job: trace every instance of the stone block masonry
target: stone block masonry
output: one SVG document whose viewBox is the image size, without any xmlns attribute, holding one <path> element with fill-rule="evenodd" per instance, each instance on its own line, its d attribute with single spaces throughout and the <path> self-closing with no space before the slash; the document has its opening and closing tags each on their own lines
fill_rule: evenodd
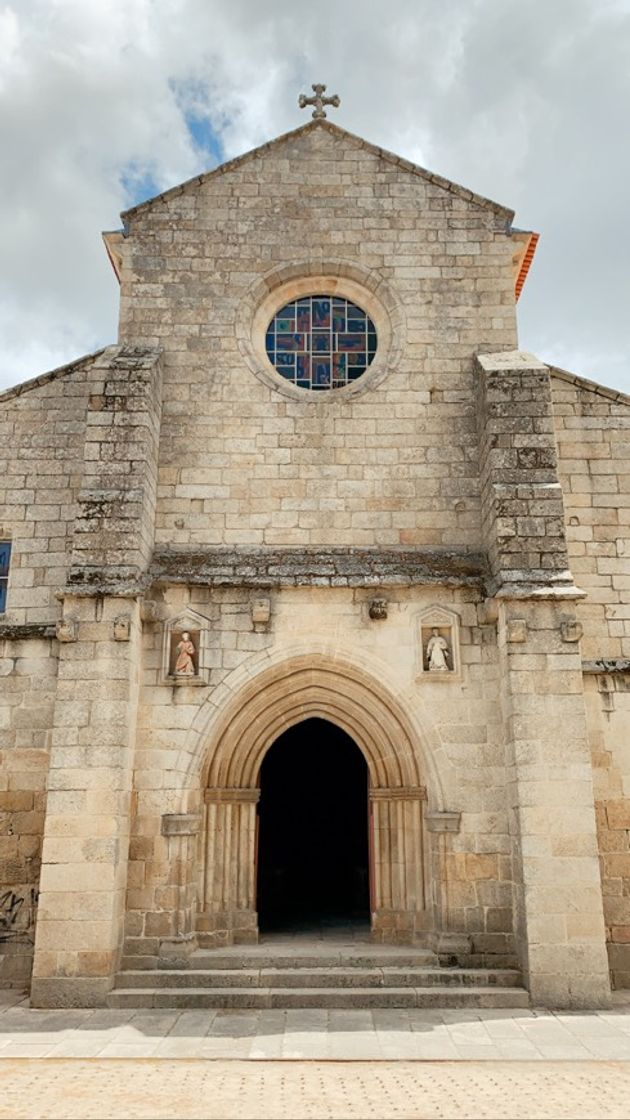
<svg viewBox="0 0 630 1120">
<path fill-rule="evenodd" d="M 630 829 L 625 809 L 630 795 L 630 660 L 630 408 L 627 396 L 559 370 L 551 370 L 555 427 L 566 516 L 566 533 L 572 571 L 587 597 L 576 606 L 584 631 L 582 649 L 585 660 L 585 695 L 593 772 L 607 939 L 613 985 L 619 988 L 630 987 Z"/>
<path fill-rule="evenodd" d="M 628 537 L 627 495 L 630 401 L 516 351 L 515 275 L 532 236 L 511 229 L 513 213 L 325 123 L 314 123 L 127 212 L 122 232 L 105 236 L 121 285 L 120 343 L 0 396 L 0 539 L 13 543 L 6 614 L 0 621 L 0 845 L 4 926 L 24 922 L 2 964 L 13 984 L 25 981 L 34 939 L 33 1005 L 104 1005 L 120 966 L 182 968 L 197 946 L 257 938 L 256 815 L 265 752 L 282 732 L 306 719 L 329 720 L 353 738 L 367 762 L 372 850 L 370 914 L 374 939 L 415 945 L 471 967 L 521 968 L 534 1002 L 584 1008 L 608 1001 L 608 969 L 616 986 L 630 983 L 630 830 Z M 341 390 L 311 393 L 289 386 L 265 357 L 267 323 L 285 302 L 319 293 L 357 302 L 376 325 L 377 355 L 364 376 Z M 177 677 L 171 648 L 185 630 L 193 636 L 193 674 Z M 309 774 L 323 828 L 334 772 Z M 426 660 L 433 627 L 448 654 L 438 674 Z"/>
<path fill-rule="evenodd" d="M 63 607 L 78 620 L 78 641 L 61 644 L 57 695 L 52 723 L 47 810 L 44 831 L 32 995 L 33 1006 L 101 1006 L 110 988 L 120 958 L 124 921 L 138 681 L 139 646 L 141 634 L 138 603 L 126 599 L 67 596 Z M 122 643 L 114 639 L 113 623 L 123 609 L 131 623 L 129 641 Z"/>
<path fill-rule="evenodd" d="M 153 547 L 161 405 L 161 368 L 157 351 L 141 347 L 111 347 L 98 358 L 91 370 L 83 460 L 83 477 L 74 529 L 69 585 L 83 587 L 125 584 L 138 579 L 148 568 Z"/>
<path fill-rule="evenodd" d="M 518 352 L 478 356 L 478 400 L 482 491 L 482 520 L 493 579 L 492 590 L 504 589 L 510 584 L 525 589 L 569 588 L 573 585 L 567 550 L 562 492 L 558 476 L 549 368 L 530 355 Z"/>
<path fill-rule="evenodd" d="M 481 548 L 472 355 L 479 348 L 499 350 L 516 346 L 510 211 L 447 187 L 443 181 L 409 172 L 408 166 L 325 123 L 299 132 L 190 186 L 188 190 L 167 193 L 157 205 L 137 207 L 126 215 L 126 235 L 117 243 L 121 256 L 121 337 L 130 343 L 163 348 L 164 388 L 156 546 L 376 547 Z M 253 291 L 278 292 L 278 308 L 306 278 L 314 291 L 325 280 L 358 285 L 369 312 L 374 299 L 390 325 L 400 323 L 401 346 L 380 353 L 387 375 L 371 390 L 340 399 L 309 393 L 290 399 L 253 376 L 243 356 L 239 322 Z"/>
<path fill-rule="evenodd" d="M 534 1004 L 558 1007 L 606 1007 L 610 993 L 591 766 L 579 646 L 562 643 L 561 623 L 566 604 L 551 600 L 501 600 L 498 631 L 507 758 L 508 800 L 515 855 L 514 907 L 516 933 L 527 984 Z M 509 620 L 517 614 L 526 626 L 526 642 L 511 642 Z"/>
</svg>

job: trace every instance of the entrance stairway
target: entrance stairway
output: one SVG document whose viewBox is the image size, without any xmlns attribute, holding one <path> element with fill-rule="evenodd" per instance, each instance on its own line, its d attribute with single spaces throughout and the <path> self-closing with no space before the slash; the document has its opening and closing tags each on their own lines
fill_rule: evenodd
<svg viewBox="0 0 630 1120">
<path fill-rule="evenodd" d="M 530 1006 L 519 972 L 505 969 L 440 968 L 433 953 L 427 950 L 330 939 L 320 940 L 303 938 L 291 940 L 268 938 L 257 945 L 195 951 L 187 969 L 128 969 L 118 974 L 116 986 L 109 996 L 108 1005 L 115 1008 L 231 1008 L 246 1009 L 319 1008 L 334 1009 L 381 1008 L 497 1008 Z"/>
</svg>

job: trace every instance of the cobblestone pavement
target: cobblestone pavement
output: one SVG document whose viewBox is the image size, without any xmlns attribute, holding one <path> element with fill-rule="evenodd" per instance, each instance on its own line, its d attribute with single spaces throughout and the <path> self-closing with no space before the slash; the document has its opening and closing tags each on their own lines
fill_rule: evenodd
<svg viewBox="0 0 630 1120">
<path fill-rule="evenodd" d="M 483 1063 L 355 1062 L 263 1062 L 180 1060 L 49 1060 L 17 1059 L 3 1065 L 0 1117 L 16 1120 L 68 1120 L 162 1118 L 177 1116 L 179 1120 L 245 1120 L 298 1118 L 351 1118 L 393 1120 L 444 1118 L 525 1118 L 529 1120 L 575 1118 L 627 1120 L 630 1106 L 630 1063 L 524 1062 Z"/>
</svg>

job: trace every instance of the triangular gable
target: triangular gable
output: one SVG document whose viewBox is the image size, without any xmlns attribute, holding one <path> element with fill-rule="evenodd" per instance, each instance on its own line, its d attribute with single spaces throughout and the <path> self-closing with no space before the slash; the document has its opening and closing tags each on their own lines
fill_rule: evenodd
<svg viewBox="0 0 630 1120">
<path fill-rule="evenodd" d="M 287 142 L 316 128 L 325 129 L 333 135 L 346 139 L 388 162 L 439 187 L 472 204 L 490 210 L 506 219 L 509 225 L 515 216 L 513 210 L 467 189 L 443 177 L 433 173 L 393 153 L 372 144 L 326 119 L 311 121 L 209 171 L 196 176 L 122 212 L 121 217 L 124 222 L 154 205 L 207 182 L 271 151 Z"/>
</svg>

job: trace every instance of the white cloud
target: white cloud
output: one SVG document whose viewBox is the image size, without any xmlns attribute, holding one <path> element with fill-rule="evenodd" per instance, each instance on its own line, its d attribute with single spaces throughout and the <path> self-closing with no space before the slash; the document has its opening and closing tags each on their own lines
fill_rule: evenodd
<svg viewBox="0 0 630 1120">
<path fill-rule="evenodd" d="M 625 199 L 630 170 L 627 123 L 630 83 L 630 0 L 396 0 L 320 0 L 311 6 L 290 0 L 22 0 L 0 6 L 0 236 L 2 271 L 0 286 L 1 383 L 11 384 L 115 339 L 118 290 L 100 239 L 100 230 L 119 227 L 118 212 L 131 202 L 125 185 L 150 178 L 159 191 L 212 164 L 211 154 L 201 155 L 186 125 L 186 110 L 206 111 L 227 159 L 303 122 L 296 95 L 318 79 L 343 98 L 335 119 L 345 127 L 517 209 L 516 224 L 541 230 L 542 242 L 520 305 L 522 345 L 575 371 L 630 390 L 629 289 L 626 264 Z"/>
</svg>

